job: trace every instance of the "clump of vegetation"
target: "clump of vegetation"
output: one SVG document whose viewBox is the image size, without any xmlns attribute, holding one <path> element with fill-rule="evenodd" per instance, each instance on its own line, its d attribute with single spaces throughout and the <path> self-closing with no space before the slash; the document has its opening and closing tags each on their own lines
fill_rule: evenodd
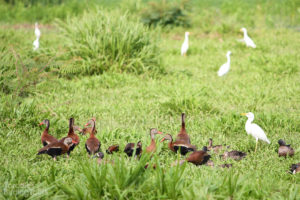
<svg viewBox="0 0 300 200">
<path fill-rule="evenodd" d="M 189 19 L 187 14 L 188 4 L 189 0 L 183 0 L 180 2 L 175 2 L 171 3 L 167 2 L 164 0 L 157 2 L 149 2 L 147 7 L 144 8 L 141 13 L 143 23 L 149 26 L 155 26 L 159 25 L 164 26 L 190 26 L 190 24 Z"/>
<path fill-rule="evenodd" d="M 156 39 L 152 36 L 153 32 L 138 22 L 133 20 L 129 20 L 126 14 L 122 15 L 116 13 L 104 12 L 100 11 L 96 13 L 84 13 L 82 17 L 69 19 L 65 22 L 59 20 L 58 24 L 62 35 L 62 40 L 67 51 L 64 57 L 65 61 L 64 65 L 60 67 L 60 73 L 64 75 L 85 74 L 100 74 L 105 71 L 124 72 L 132 72 L 138 74 L 146 72 L 162 72 L 163 68 L 160 61 L 160 55 Z"/>
</svg>

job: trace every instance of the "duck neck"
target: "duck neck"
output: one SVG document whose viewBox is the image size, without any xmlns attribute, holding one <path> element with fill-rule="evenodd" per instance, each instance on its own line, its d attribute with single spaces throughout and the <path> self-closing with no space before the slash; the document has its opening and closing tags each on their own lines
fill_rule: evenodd
<svg viewBox="0 0 300 200">
<path fill-rule="evenodd" d="M 47 119 L 46 124 L 46 126 L 45 131 L 48 132 L 50 124 L 50 123 Z"/>
<path fill-rule="evenodd" d="M 74 133 L 73 124 L 74 126 L 74 119 L 72 118 L 70 118 L 69 123 L 69 130 L 68 135 L 70 135 Z"/>
<path fill-rule="evenodd" d="M 209 140 L 209 147 L 208 145 L 209 148 L 212 147 L 212 142 L 213 144 L 212 140 Z"/>
<path fill-rule="evenodd" d="M 95 135 L 95 122 L 96 121 L 92 120 L 92 130 L 90 134 L 90 137 L 94 137 Z"/>
<path fill-rule="evenodd" d="M 182 132 L 185 131 L 185 115 L 183 112 L 182 117 L 182 123 L 181 130 Z"/>
</svg>

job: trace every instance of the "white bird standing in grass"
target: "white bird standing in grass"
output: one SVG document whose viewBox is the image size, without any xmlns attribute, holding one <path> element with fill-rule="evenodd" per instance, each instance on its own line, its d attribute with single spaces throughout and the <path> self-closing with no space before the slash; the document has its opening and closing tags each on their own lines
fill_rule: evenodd
<svg viewBox="0 0 300 200">
<path fill-rule="evenodd" d="M 256 48 L 256 46 L 251 38 L 247 35 L 247 31 L 246 28 L 241 28 L 240 31 L 242 31 L 244 33 L 244 37 L 243 40 L 246 44 L 247 48 L 249 46 L 253 48 Z"/>
<path fill-rule="evenodd" d="M 188 40 L 189 32 L 185 32 L 185 39 L 181 47 L 181 55 L 182 55 L 186 56 L 187 50 L 188 52 L 189 45 Z"/>
<path fill-rule="evenodd" d="M 38 27 L 38 23 L 36 21 L 35 26 L 35 32 L 36 40 L 34 40 L 33 45 L 34 46 L 33 49 L 35 52 L 39 47 L 39 39 L 41 35 L 41 32 Z"/>
<path fill-rule="evenodd" d="M 262 140 L 270 144 L 270 142 L 261 127 L 254 123 L 251 122 L 254 120 L 254 114 L 251 112 L 247 112 L 249 113 L 242 113 L 241 115 L 249 117 L 245 125 L 246 133 L 252 135 L 256 140 L 256 142 L 255 153 L 257 149 L 258 139 Z"/>
<path fill-rule="evenodd" d="M 39 38 L 37 38 L 33 43 L 33 47 L 34 45 L 33 50 L 36 51 L 39 47 Z"/>
<path fill-rule="evenodd" d="M 40 38 L 41 34 L 41 32 L 39 28 L 38 29 L 38 24 L 36 21 L 35 26 L 35 34 L 36 38 Z"/>
<path fill-rule="evenodd" d="M 228 73 L 228 72 L 230 68 L 230 59 L 231 51 L 228 51 L 226 55 L 227 59 L 227 62 L 221 66 L 219 70 L 218 71 L 218 76 L 222 76 Z"/>
</svg>

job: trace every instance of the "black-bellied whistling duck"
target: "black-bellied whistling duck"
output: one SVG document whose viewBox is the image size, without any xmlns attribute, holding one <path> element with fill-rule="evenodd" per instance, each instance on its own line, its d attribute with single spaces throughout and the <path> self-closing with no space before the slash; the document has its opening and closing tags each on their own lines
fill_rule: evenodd
<svg viewBox="0 0 300 200">
<path fill-rule="evenodd" d="M 279 158 L 281 156 L 287 157 L 285 156 L 289 156 L 292 157 L 294 154 L 294 149 L 289 146 L 291 145 L 286 145 L 285 140 L 284 142 L 281 138 L 278 142 L 279 146 L 280 144 L 278 151 Z"/>
<path fill-rule="evenodd" d="M 93 155 L 99 151 L 100 149 L 101 144 L 99 140 L 95 137 L 95 122 L 92 118 L 85 126 L 89 126 L 90 125 L 92 126 L 92 130 L 90 134 L 90 136 L 87 140 L 85 144 L 86 149 L 88 153 Z"/>
<path fill-rule="evenodd" d="M 78 126 L 74 126 L 74 129 L 79 131 L 80 133 L 80 134 L 84 135 L 89 134 L 92 132 L 93 128 L 94 127 L 86 127 L 86 126 L 83 128 L 82 129 Z M 97 131 L 95 127 L 94 133 L 96 136 Z M 94 117 L 90 119 L 94 120 L 96 123 L 96 118 Z"/>
<path fill-rule="evenodd" d="M 293 174 L 300 173 L 300 162 L 296 164 L 292 164 L 291 169 L 291 173 Z"/>
<path fill-rule="evenodd" d="M 223 145 L 217 145 L 213 146 L 213 142 L 212 138 L 209 138 L 209 143 L 208 150 L 213 151 L 217 153 L 221 150 L 223 149 Z M 225 147 L 228 148 L 229 148 L 229 146 Z"/>
<path fill-rule="evenodd" d="M 59 141 L 55 138 L 55 137 L 49 134 L 49 131 L 50 123 L 48 119 L 46 119 L 42 121 L 39 125 L 44 125 L 42 124 L 46 125 L 46 127 L 41 136 L 41 141 L 43 145 L 44 146 L 45 146 L 51 143 Z"/>
<path fill-rule="evenodd" d="M 195 151 L 189 155 L 187 159 L 186 158 L 187 162 L 188 162 L 192 163 L 196 165 L 202 165 L 206 163 L 210 158 L 211 157 L 207 152 L 207 147 L 203 147 L 203 150 L 197 151 Z"/>
<path fill-rule="evenodd" d="M 47 154 L 51 156 L 55 161 L 57 156 L 67 153 L 70 147 L 75 141 L 72 140 L 72 138 L 68 137 L 63 140 L 64 141 L 59 141 L 53 142 L 48 145 L 45 146 L 39 150 L 37 155 L 43 154 Z"/>
<path fill-rule="evenodd" d="M 219 156 L 224 159 L 231 158 L 235 160 L 240 160 L 244 158 L 244 156 L 245 158 L 247 154 L 243 152 L 235 150 L 228 152 L 226 152 L 222 155 Z"/>
<path fill-rule="evenodd" d="M 135 155 L 138 156 L 142 153 L 142 144 L 140 140 L 135 147 L 135 143 L 128 143 L 125 147 L 124 151 L 127 155 L 127 156 L 131 157 L 133 155 L 134 149 L 135 148 L 136 148 L 135 151 Z"/>
<path fill-rule="evenodd" d="M 149 153 L 154 153 L 156 151 L 156 147 L 155 136 L 157 134 L 161 134 L 163 133 L 159 131 L 155 128 L 151 128 L 150 131 L 151 140 L 151 144 L 146 148 L 146 152 Z"/>
<path fill-rule="evenodd" d="M 67 136 L 62 138 L 62 139 L 59 140 L 63 142 L 67 137 L 68 137 L 72 138 L 73 142 L 69 149 L 67 153 L 69 157 L 71 151 L 73 151 L 76 145 L 77 146 L 79 144 L 80 140 L 78 135 L 76 134 L 75 134 L 73 126 L 74 126 L 74 118 L 70 118 L 69 121 L 69 131 Z"/>
<path fill-rule="evenodd" d="M 101 152 L 99 152 L 95 154 L 94 157 L 94 158 L 98 158 L 97 162 L 99 163 L 97 164 L 101 164 L 103 160 L 104 156 L 105 155 Z"/>
<path fill-rule="evenodd" d="M 107 154 L 112 154 L 114 152 L 118 152 L 119 150 L 119 145 L 111 145 L 113 146 L 109 146 L 107 150 L 106 149 Z"/>
<path fill-rule="evenodd" d="M 202 150 L 192 152 L 185 160 L 176 161 L 176 162 L 171 165 L 173 166 L 178 164 L 182 165 L 184 162 L 188 162 L 192 163 L 197 166 L 206 164 L 209 160 L 211 156 L 207 153 L 207 147 L 204 146 Z"/>
<path fill-rule="evenodd" d="M 169 149 L 174 152 L 177 152 L 180 148 L 180 152 L 182 155 L 186 155 L 189 152 L 194 151 L 198 148 L 196 146 L 182 142 L 181 140 L 173 142 L 173 139 L 171 135 L 170 134 L 166 134 L 164 138 L 160 141 L 163 142 L 164 140 L 168 140 L 170 141 L 168 145 Z"/>
<path fill-rule="evenodd" d="M 190 138 L 186 131 L 185 126 L 185 113 L 182 113 L 181 120 L 182 122 L 181 129 L 177 136 L 176 141 L 181 141 L 183 143 L 188 144 L 192 143 L 190 142 Z"/>
</svg>

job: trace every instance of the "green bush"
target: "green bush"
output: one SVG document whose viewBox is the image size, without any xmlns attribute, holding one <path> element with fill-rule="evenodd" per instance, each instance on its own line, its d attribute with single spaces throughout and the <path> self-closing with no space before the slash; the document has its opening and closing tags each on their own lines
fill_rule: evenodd
<svg viewBox="0 0 300 200">
<path fill-rule="evenodd" d="M 137 74 L 148 72 L 162 72 L 163 70 L 160 60 L 160 54 L 157 43 L 156 36 L 153 35 L 154 32 L 135 20 L 129 19 L 127 15 L 122 15 L 116 12 L 105 12 L 100 11 L 96 12 L 84 13 L 82 17 L 74 18 L 69 18 L 66 22 L 58 21 L 58 25 L 62 36 L 61 40 L 67 50 L 63 58 L 65 62 L 60 68 L 60 73 L 64 75 L 85 74 L 100 74 L 105 71 L 124 72 L 133 72 Z"/>
<path fill-rule="evenodd" d="M 179 4 L 178 2 L 168 3 L 164 0 L 157 2 L 149 2 L 147 7 L 143 9 L 141 13 L 142 19 L 141 21 L 145 24 L 149 26 L 154 26 L 158 25 L 165 26 L 190 26 L 190 24 L 187 13 L 188 0 L 182 0 Z"/>
</svg>

